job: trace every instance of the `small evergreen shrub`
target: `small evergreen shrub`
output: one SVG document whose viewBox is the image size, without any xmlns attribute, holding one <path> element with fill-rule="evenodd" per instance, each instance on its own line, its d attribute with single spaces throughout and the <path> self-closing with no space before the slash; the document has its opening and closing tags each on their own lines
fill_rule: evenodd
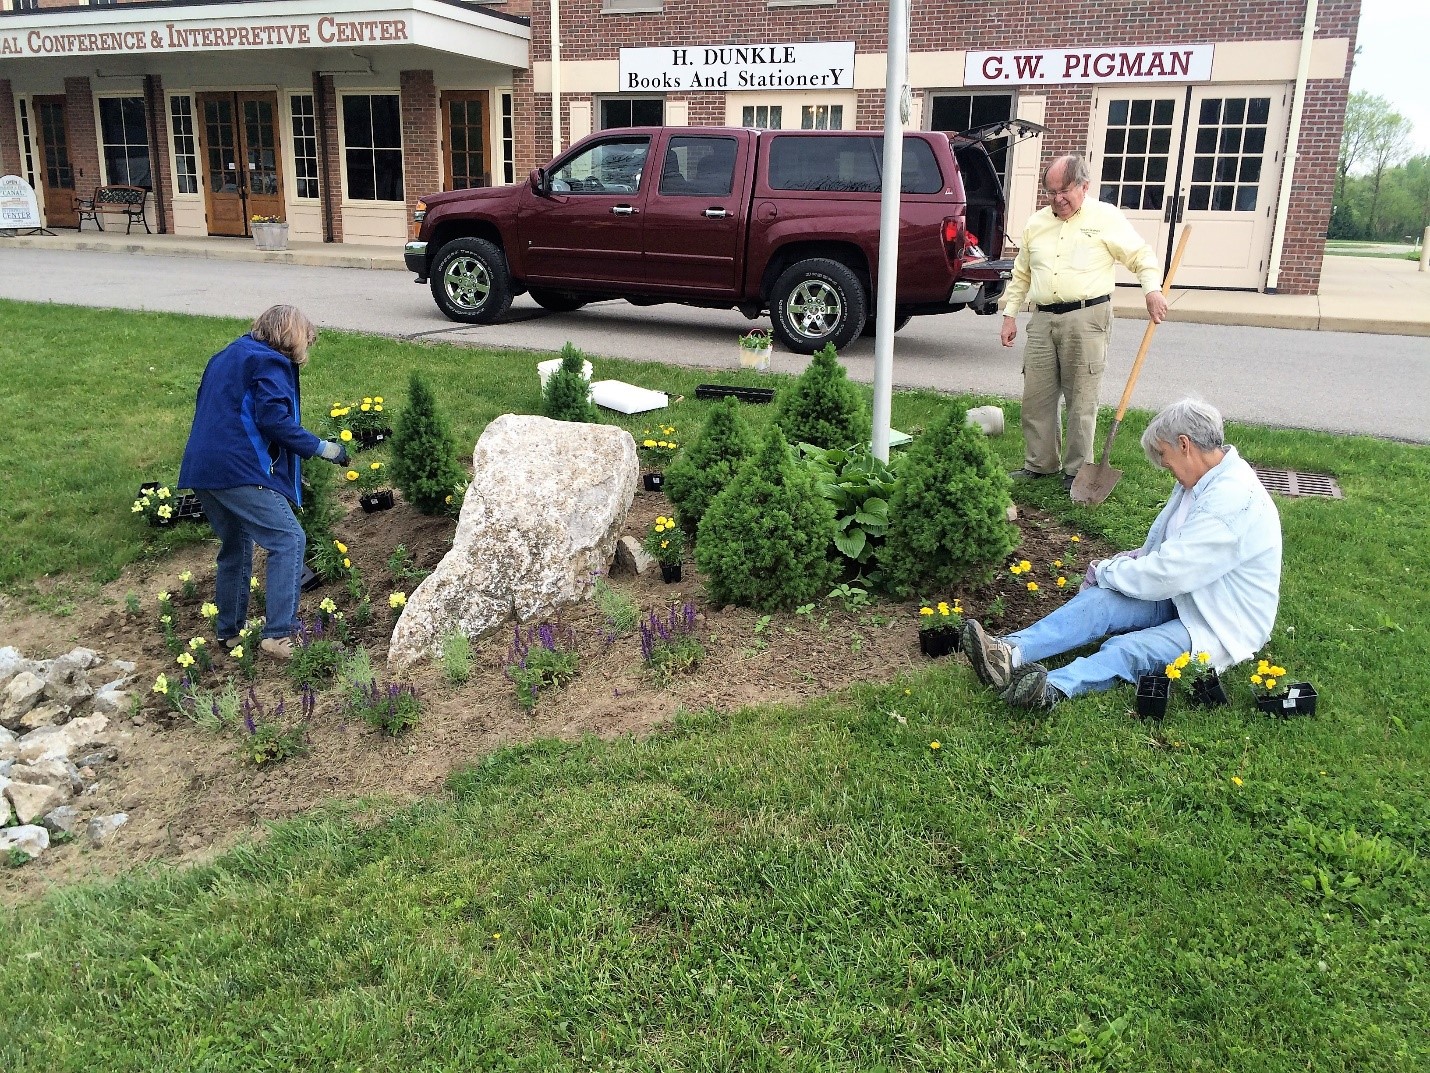
<svg viewBox="0 0 1430 1073">
<path fill-rule="evenodd" d="M 827 345 L 814 354 L 813 359 L 792 389 L 784 392 L 775 418 L 790 443 L 809 443 L 822 448 L 846 448 L 868 441 L 871 433 L 871 418 L 861 390 L 850 382 L 833 346 Z"/>
<path fill-rule="evenodd" d="M 683 528 L 693 533 L 713 499 L 729 484 L 739 469 L 755 452 L 756 441 L 740 410 L 737 398 L 727 397 L 710 414 L 700 435 L 665 472 L 664 491 L 675 508 Z"/>
<path fill-rule="evenodd" d="M 1017 545 L 1017 531 L 1005 514 L 1010 501 L 1008 476 L 998 464 L 981 430 L 965 423 L 966 412 L 963 406 L 953 406 L 907 449 L 890 503 L 888 532 L 879 557 L 887 586 L 897 595 L 950 589 L 976 571 L 1002 559 Z"/>
<path fill-rule="evenodd" d="M 706 577 L 710 595 L 716 604 L 732 603 L 767 610 L 791 608 L 825 593 L 839 568 L 832 557 L 835 529 L 832 505 L 819 495 L 806 468 L 794 459 L 778 425 L 771 425 L 757 454 L 742 466 L 733 481 L 715 498 L 699 524 L 695 560 Z"/>
<path fill-rule="evenodd" d="M 589 384 L 584 375 L 585 354 L 568 341 L 561 350 L 562 364 L 547 380 L 543 393 L 543 414 L 550 419 L 577 422 L 598 423 L 599 419 L 595 406 L 589 400 Z"/>
<path fill-rule="evenodd" d="M 408 402 L 399 415 L 391 442 L 391 477 L 405 499 L 425 515 L 440 514 L 445 508 L 453 486 L 464 478 L 464 471 L 457 457 L 446 420 L 437 407 L 435 399 L 419 372 L 415 370 L 410 374 Z"/>
</svg>

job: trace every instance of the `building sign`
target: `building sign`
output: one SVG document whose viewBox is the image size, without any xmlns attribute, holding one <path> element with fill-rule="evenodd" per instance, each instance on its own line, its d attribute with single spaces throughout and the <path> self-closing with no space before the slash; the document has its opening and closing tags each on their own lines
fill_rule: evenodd
<svg viewBox="0 0 1430 1073">
<path fill-rule="evenodd" d="M 0 230 L 44 227 L 40 216 L 35 193 L 32 187 L 19 176 L 7 175 L 0 178 Z"/>
<path fill-rule="evenodd" d="M 1214 47 L 1210 44 L 1087 49 L 1034 49 L 1007 51 L 970 51 L 965 54 L 964 85 L 1040 85 L 1131 82 L 1201 82 L 1210 80 Z"/>
<path fill-rule="evenodd" d="M 757 91 L 852 89 L 855 46 L 852 42 L 783 44 L 725 45 L 632 48 L 620 48 L 620 92 L 713 91 Z"/>
<path fill-rule="evenodd" d="M 354 15 L 241 20 L 191 20 L 98 25 L 22 30 L 0 30 L 0 56 L 49 56 L 223 51 L 335 45 L 407 44 L 413 40 L 408 19 L 397 12 L 366 12 Z"/>
</svg>

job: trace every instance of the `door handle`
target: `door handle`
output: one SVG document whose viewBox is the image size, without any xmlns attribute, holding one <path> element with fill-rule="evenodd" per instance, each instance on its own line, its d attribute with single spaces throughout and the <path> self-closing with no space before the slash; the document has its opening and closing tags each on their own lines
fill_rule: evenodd
<svg viewBox="0 0 1430 1073">
<path fill-rule="evenodd" d="M 1175 218 L 1175 210 L 1178 198 L 1175 194 L 1165 199 L 1164 206 L 1164 223 L 1173 223 Z"/>
<path fill-rule="evenodd" d="M 731 215 L 727 210 L 721 207 L 712 207 L 704 210 L 702 214 L 704 217 L 713 219 L 726 218 Z"/>
<path fill-rule="evenodd" d="M 635 207 L 627 205 L 619 205 L 611 207 L 611 213 L 620 216 L 631 216 L 637 214 L 638 210 Z"/>
</svg>

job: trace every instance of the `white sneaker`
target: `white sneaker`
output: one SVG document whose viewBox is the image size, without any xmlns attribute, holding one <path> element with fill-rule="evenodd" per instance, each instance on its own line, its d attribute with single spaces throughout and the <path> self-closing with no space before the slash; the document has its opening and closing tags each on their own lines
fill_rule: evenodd
<svg viewBox="0 0 1430 1073">
<path fill-rule="evenodd" d="M 291 638 L 264 638 L 260 644 L 261 650 L 277 660 L 288 661 L 293 657 L 293 643 Z"/>
</svg>

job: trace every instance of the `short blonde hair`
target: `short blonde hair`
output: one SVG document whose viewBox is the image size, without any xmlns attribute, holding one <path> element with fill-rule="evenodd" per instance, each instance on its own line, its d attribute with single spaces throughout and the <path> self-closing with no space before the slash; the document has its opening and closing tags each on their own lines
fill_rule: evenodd
<svg viewBox="0 0 1430 1073">
<path fill-rule="evenodd" d="M 253 338 L 268 345 L 289 357 L 295 365 L 302 366 L 308 361 L 307 351 L 316 338 L 317 329 L 307 317 L 293 305 L 280 304 L 268 308 L 254 320 L 250 333 Z"/>
</svg>

